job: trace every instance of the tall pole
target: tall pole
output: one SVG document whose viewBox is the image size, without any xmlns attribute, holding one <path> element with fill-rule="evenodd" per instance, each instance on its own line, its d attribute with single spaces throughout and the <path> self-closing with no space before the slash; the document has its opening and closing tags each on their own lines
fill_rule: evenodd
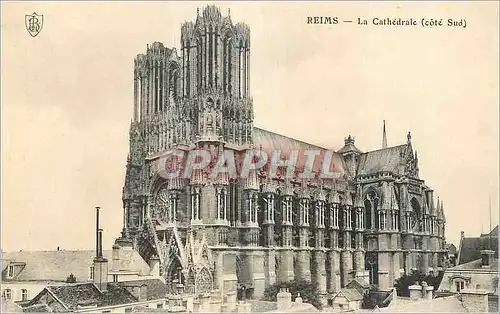
<svg viewBox="0 0 500 314">
<path fill-rule="evenodd" d="M 96 207 L 96 257 L 99 257 L 99 213 L 100 207 Z"/>
<path fill-rule="evenodd" d="M 489 231 L 489 249 L 492 250 L 492 241 L 491 237 L 492 229 L 491 220 L 492 222 L 491 215 L 491 195 L 489 198 Z"/>
</svg>

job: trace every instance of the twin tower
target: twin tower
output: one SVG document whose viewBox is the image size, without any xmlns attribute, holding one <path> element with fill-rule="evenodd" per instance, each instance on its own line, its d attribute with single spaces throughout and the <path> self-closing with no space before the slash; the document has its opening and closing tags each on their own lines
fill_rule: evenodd
<svg viewBox="0 0 500 314">
<path fill-rule="evenodd" d="M 156 42 L 148 46 L 146 54 L 139 54 L 135 60 L 134 83 L 134 122 L 146 121 L 144 132 L 149 135 L 147 144 L 149 152 L 168 149 L 177 144 L 189 144 L 202 140 L 219 140 L 239 146 L 251 145 L 253 136 L 253 108 L 250 93 L 250 28 L 242 23 L 233 24 L 230 15 L 223 16 L 216 6 L 207 6 L 201 15 L 199 11 L 195 22 L 185 22 L 181 29 L 181 52 L 179 56 L 176 50 L 165 47 L 160 43 Z"/>
</svg>

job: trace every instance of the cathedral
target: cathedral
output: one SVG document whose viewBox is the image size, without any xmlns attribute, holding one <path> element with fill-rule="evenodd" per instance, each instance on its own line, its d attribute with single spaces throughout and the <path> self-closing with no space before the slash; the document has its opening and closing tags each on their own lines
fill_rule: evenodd
<svg viewBox="0 0 500 314">
<path fill-rule="evenodd" d="M 337 175 L 332 179 L 323 179 L 316 175 L 309 179 L 289 178 L 283 175 L 270 176 L 264 169 L 253 171 L 245 178 L 226 175 L 210 176 L 206 170 L 195 170 L 187 177 L 160 175 L 166 159 L 176 151 L 188 152 L 199 148 L 215 155 L 228 150 L 236 156 L 242 156 L 251 149 L 282 153 L 281 160 L 290 157 L 290 151 L 319 151 L 323 154 L 330 150 L 255 127 L 250 84 L 250 28 L 242 22 L 234 23 L 229 12 L 225 15 L 214 5 L 197 12 L 194 22 L 182 23 L 180 50 L 155 42 L 147 46 L 147 51 L 134 59 L 134 110 L 129 132 L 130 142 L 123 193 L 124 220 L 122 234 L 115 244 L 133 246 L 147 262 L 160 264 L 160 272 L 171 290 L 196 295 L 217 292 L 223 298 L 236 294 L 249 298 L 261 298 L 266 287 L 277 282 L 302 279 L 317 283 L 324 301 L 357 277 L 387 292 L 401 275 L 416 269 L 428 274 L 437 274 L 444 268 L 445 246 L 445 220 L 442 201 L 435 201 L 433 191 L 419 176 L 418 158 L 409 132 L 402 145 L 387 147 L 384 124 L 381 149 L 365 152 L 356 147 L 354 137 L 348 135 L 342 148 L 331 155 Z M 313 173 L 321 170 L 313 166 Z"/>
</svg>

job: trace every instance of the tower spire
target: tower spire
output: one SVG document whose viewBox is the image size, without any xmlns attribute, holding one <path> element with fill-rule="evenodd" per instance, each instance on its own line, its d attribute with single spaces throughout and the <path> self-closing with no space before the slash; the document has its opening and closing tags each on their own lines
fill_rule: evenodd
<svg viewBox="0 0 500 314">
<path fill-rule="evenodd" d="M 382 149 L 388 148 L 387 147 L 387 140 L 386 131 L 385 120 L 383 120 L 383 134 L 382 145 Z"/>
</svg>

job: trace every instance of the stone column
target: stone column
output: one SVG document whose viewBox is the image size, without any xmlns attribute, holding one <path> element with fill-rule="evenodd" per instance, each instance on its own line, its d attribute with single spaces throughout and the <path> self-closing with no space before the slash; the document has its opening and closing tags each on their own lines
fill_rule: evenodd
<svg viewBox="0 0 500 314">
<path fill-rule="evenodd" d="M 276 262 L 275 257 L 277 253 L 274 249 L 272 250 L 266 250 L 264 254 L 264 258 L 266 259 L 266 264 L 265 262 L 266 268 L 265 272 L 266 276 L 266 286 L 272 285 L 277 282 L 276 281 L 276 277 L 277 275 L 275 269 L 276 271 Z"/>
<path fill-rule="evenodd" d="M 353 253 L 352 249 L 348 248 L 345 248 L 341 253 L 341 267 L 342 275 L 341 273 L 342 284 L 341 282 L 342 287 L 345 287 L 353 278 L 353 259 L 352 257 Z"/>
<path fill-rule="evenodd" d="M 340 291 L 341 287 L 340 263 L 340 251 L 337 249 L 333 249 L 327 252 L 328 264 L 329 266 L 327 270 L 327 284 L 328 292 L 333 293 Z"/>
<path fill-rule="evenodd" d="M 400 254 L 402 254 L 401 252 L 397 251 L 398 252 L 393 252 L 391 257 L 393 261 L 393 266 L 392 273 L 393 271 L 392 279 L 393 277 L 393 282 L 401 277 L 401 273 L 400 271 L 401 267 L 400 262 Z"/>
<path fill-rule="evenodd" d="M 216 269 L 220 269 L 220 276 L 218 276 L 218 281 L 215 286 L 220 288 L 222 297 L 224 297 L 229 293 L 236 293 L 237 289 L 237 283 L 238 279 L 236 273 L 236 252 L 222 250 L 218 252 L 218 257 L 216 261 Z"/>
<path fill-rule="evenodd" d="M 393 286 L 390 280 L 389 272 L 391 271 L 391 258 L 390 253 L 386 252 L 379 252 L 378 255 L 378 269 L 379 285 L 379 289 L 382 291 L 386 291 L 390 290 Z"/>
<path fill-rule="evenodd" d="M 300 248 L 297 253 L 297 267 L 296 272 L 297 270 L 296 277 L 299 279 L 310 281 L 311 279 L 311 272 L 310 257 L 311 251 L 308 249 L 304 248 Z"/>
<path fill-rule="evenodd" d="M 326 252 L 321 249 L 316 249 L 313 254 L 314 254 L 314 258 L 315 264 L 311 266 L 313 266 L 314 277 L 313 280 L 318 284 L 318 288 L 321 297 L 321 301 L 323 305 L 327 305 L 327 281 L 326 260 Z"/>
<path fill-rule="evenodd" d="M 355 250 L 354 255 L 354 265 L 355 277 L 357 278 L 361 278 L 366 280 L 365 275 L 365 251 L 359 248 Z"/>
<path fill-rule="evenodd" d="M 279 272 L 277 280 L 279 282 L 286 282 L 294 279 L 293 258 L 293 252 L 290 247 L 285 249 L 282 249 L 275 253 L 279 254 L 278 269 Z"/>
</svg>

